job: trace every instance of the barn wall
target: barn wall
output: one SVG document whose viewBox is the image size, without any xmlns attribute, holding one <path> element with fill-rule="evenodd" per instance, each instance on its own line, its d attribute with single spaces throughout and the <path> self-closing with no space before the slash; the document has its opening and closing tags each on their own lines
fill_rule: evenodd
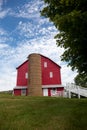
<svg viewBox="0 0 87 130">
<path fill-rule="evenodd" d="M 14 89 L 14 95 L 17 96 L 21 96 L 21 89 Z"/>
<path fill-rule="evenodd" d="M 15 86 L 27 86 L 27 79 L 25 75 L 26 75 L 26 72 L 28 72 L 28 61 L 26 62 L 17 69 L 17 85 Z"/>
<path fill-rule="evenodd" d="M 61 80 L 60 67 L 49 59 L 45 57 L 41 56 L 41 61 L 42 75 L 42 83 L 43 85 L 47 85 L 52 84 L 50 85 L 57 84 L 61 84 Z M 50 78 L 50 72 L 53 72 L 53 78 Z M 44 67 L 44 62 L 47 62 L 47 67 Z"/>
<path fill-rule="evenodd" d="M 64 88 L 62 87 L 58 87 L 60 88 L 43 88 L 43 96 L 56 96 L 60 97 L 63 96 L 64 92 Z M 45 91 L 44 90 L 46 90 L 46 94 Z M 54 93 L 53 91 L 54 89 Z"/>
<path fill-rule="evenodd" d="M 61 87 L 57 88 L 57 91 L 63 91 L 64 89 L 64 87 Z"/>
<path fill-rule="evenodd" d="M 54 96 L 63 97 L 64 91 L 64 87 L 60 87 L 58 88 L 49 88 L 49 96 Z M 54 92 L 51 91 L 55 90 L 54 91 Z"/>
<path fill-rule="evenodd" d="M 64 96 L 64 87 L 59 87 L 61 88 L 57 88 L 57 92 L 61 93 L 58 95 L 63 96 Z"/>
<path fill-rule="evenodd" d="M 28 95 L 28 89 L 26 88 L 19 88 L 21 89 L 17 88 L 19 89 L 15 88 L 14 91 L 14 95 L 16 96 L 20 96 L 24 94 L 22 94 L 22 90 L 26 90 L 26 94 L 25 92 L 24 96 L 26 96 Z"/>
<path fill-rule="evenodd" d="M 52 89 L 48 88 L 48 96 L 51 96 L 51 90 Z"/>
</svg>

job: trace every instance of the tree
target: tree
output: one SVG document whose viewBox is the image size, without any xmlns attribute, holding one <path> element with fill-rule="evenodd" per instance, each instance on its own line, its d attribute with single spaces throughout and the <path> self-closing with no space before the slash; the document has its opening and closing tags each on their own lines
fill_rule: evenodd
<svg viewBox="0 0 87 130">
<path fill-rule="evenodd" d="M 75 78 L 74 80 L 76 85 L 83 86 L 81 87 L 86 87 L 87 89 L 87 75 L 85 74 L 78 74 Z"/>
<path fill-rule="evenodd" d="M 65 50 L 62 56 L 61 55 L 61 60 L 65 61 L 67 62 L 70 67 L 71 65 L 72 70 L 77 70 L 79 74 L 83 74 L 81 75 L 87 74 L 87 59 L 86 55 L 87 47 L 87 0 L 45 0 L 43 1 L 47 4 L 46 5 L 43 9 L 42 8 L 41 15 L 44 16 L 54 23 L 55 27 L 59 30 L 59 33 L 55 36 L 56 40 L 57 46 L 63 47 Z"/>
</svg>

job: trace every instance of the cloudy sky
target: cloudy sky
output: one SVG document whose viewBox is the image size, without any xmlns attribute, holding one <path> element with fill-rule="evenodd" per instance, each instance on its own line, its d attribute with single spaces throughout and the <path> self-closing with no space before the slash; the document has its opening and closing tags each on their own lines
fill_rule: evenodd
<svg viewBox="0 0 87 130">
<path fill-rule="evenodd" d="M 13 89 L 16 85 L 16 75 L 17 75 L 16 71 L 16 67 L 18 66 L 26 60 L 28 55 L 32 53 L 39 53 L 48 57 L 61 66 L 61 72 L 62 80 L 62 84 L 66 84 L 68 82 L 73 82 L 74 77 L 76 76 L 76 72 L 72 72 L 70 67 L 69 66 L 68 68 L 66 63 L 61 61 L 60 57 L 64 50 L 63 49 L 56 46 L 56 42 L 54 39 L 54 37 L 58 31 L 56 29 L 52 23 L 47 19 L 40 16 L 40 11 L 44 6 L 44 2 L 43 4 L 42 0 L 0 0 L 0 91 Z"/>
</svg>

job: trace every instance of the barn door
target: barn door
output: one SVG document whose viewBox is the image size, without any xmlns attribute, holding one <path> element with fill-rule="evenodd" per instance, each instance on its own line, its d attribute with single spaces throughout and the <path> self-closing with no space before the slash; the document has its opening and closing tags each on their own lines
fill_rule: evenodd
<svg viewBox="0 0 87 130">
<path fill-rule="evenodd" d="M 21 96 L 26 96 L 26 89 L 21 89 Z"/>
<path fill-rule="evenodd" d="M 48 89 L 44 88 L 46 89 L 43 89 L 43 96 L 48 96 Z"/>
<path fill-rule="evenodd" d="M 57 92 L 57 88 L 52 88 L 51 91 L 51 96 L 55 96 Z"/>
</svg>

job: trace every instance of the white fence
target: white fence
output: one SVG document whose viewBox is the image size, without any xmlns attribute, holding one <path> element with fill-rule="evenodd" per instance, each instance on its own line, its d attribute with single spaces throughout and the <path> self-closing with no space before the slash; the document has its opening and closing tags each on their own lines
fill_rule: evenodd
<svg viewBox="0 0 87 130">
<path fill-rule="evenodd" d="M 87 97 L 87 88 L 82 87 L 78 86 L 76 86 L 76 85 L 71 83 L 67 83 L 65 87 L 64 86 L 65 91 L 65 95 L 63 96 L 71 98 L 71 94 L 73 93 L 78 95 L 78 98 L 80 98 L 80 96 Z"/>
</svg>

